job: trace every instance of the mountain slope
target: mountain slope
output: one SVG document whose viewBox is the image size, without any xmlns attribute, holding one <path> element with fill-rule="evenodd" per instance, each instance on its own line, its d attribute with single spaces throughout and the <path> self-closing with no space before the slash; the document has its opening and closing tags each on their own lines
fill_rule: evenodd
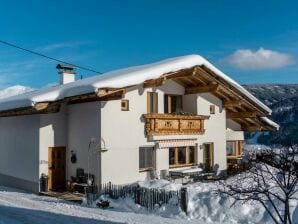
<svg viewBox="0 0 298 224">
<path fill-rule="evenodd" d="M 0 99 L 5 98 L 16 95 L 22 94 L 33 90 L 31 87 L 24 86 L 18 85 L 14 85 L 16 86 L 13 86 L 0 90 Z"/>
<path fill-rule="evenodd" d="M 269 144 L 288 144 L 292 142 L 298 143 L 298 84 L 274 84 L 270 85 L 268 84 L 264 85 L 258 84 L 260 85 L 244 85 L 245 88 L 262 101 L 268 106 L 272 109 L 272 115 L 269 117 L 280 125 L 280 130 L 277 132 L 264 133 L 260 135 L 257 139 L 258 143 Z M 254 137 L 253 133 L 250 137 Z"/>
</svg>

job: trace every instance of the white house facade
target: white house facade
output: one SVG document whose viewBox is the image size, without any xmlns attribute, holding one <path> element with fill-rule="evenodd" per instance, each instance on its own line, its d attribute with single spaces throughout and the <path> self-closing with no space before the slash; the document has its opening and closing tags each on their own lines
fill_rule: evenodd
<svg viewBox="0 0 298 224">
<path fill-rule="evenodd" d="M 73 68 L 60 65 L 61 85 L 47 88 L 0 100 L 0 184 L 22 188 L 34 192 L 40 192 L 39 183 L 41 175 L 47 175 L 49 179 L 49 188 L 53 190 L 63 188 L 81 172 L 85 173 L 97 184 L 111 182 L 117 184 L 126 184 L 153 178 L 161 178 L 166 171 L 190 167 L 202 166 L 206 170 L 220 175 L 226 172 L 230 160 L 236 158 L 241 154 L 245 131 L 273 131 L 278 129 L 278 125 L 266 118 L 272 111 L 238 84 L 217 69 L 203 58 L 197 55 L 191 55 L 158 62 L 148 65 L 119 70 L 77 81 L 72 76 Z"/>
</svg>

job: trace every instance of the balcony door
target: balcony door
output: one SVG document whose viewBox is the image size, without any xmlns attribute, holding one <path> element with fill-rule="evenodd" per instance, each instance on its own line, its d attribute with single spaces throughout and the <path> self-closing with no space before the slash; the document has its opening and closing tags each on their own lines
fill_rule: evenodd
<svg viewBox="0 0 298 224">
<path fill-rule="evenodd" d="M 165 94 L 164 97 L 164 113 L 176 113 L 182 111 L 182 95 L 171 95 Z"/>
<path fill-rule="evenodd" d="M 214 162 L 214 148 L 213 143 L 204 143 L 203 146 L 203 162 L 205 166 L 206 171 L 209 172 L 213 172 Z"/>
</svg>

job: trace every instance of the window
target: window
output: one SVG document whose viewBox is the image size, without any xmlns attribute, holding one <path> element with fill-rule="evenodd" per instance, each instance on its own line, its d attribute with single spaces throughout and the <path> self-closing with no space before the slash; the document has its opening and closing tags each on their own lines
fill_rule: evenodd
<svg viewBox="0 0 298 224">
<path fill-rule="evenodd" d="M 189 147 L 170 147 L 169 150 L 169 163 L 170 167 L 174 167 L 187 166 L 195 165 L 197 161 L 197 152 L 196 147 L 192 146 L 187 146 Z"/>
<path fill-rule="evenodd" d="M 182 111 L 182 95 L 169 95 L 165 94 L 164 97 L 164 113 L 173 113 Z"/>
<path fill-rule="evenodd" d="M 215 114 L 215 105 L 210 105 L 210 114 Z"/>
<path fill-rule="evenodd" d="M 242 154 L 243 148 L 243 141 L 227 141 L 227 145 L 226 143 L 227 149 L 227 156 L 240 156 Z"/>
<path fill-rule="evenodd" d="M 227 141 L 226 148 L 227 146 L 227 155 L 230 156 L 235 156 L 236 154 L 234 141 Z"/>
<path fill-rule="evenodd" d="M 129 101 L 127 100 L 121 100 L 121 110 L 124 111 L 128 111 L 129 109 Z"/>
<path fill-rule="evenodd" d="M 155 168 L 155 152 L 154 147 L 140 147 L 139 150 L 139 168 L 141 171 L 146 170 L 151 170 Z"/>
<path fill-rule="evenodd" d="M 148 92 L 147 95 L 147 112 L 150 113 L 158 113 L 158 93 L 152 92 Z"/>
</svg>

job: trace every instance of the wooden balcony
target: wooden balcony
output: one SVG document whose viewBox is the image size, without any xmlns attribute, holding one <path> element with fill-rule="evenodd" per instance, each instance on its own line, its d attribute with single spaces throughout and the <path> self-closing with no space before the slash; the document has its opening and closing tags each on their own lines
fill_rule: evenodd
<svg viewBox="0 0 298 224">
<path fill-rule="evenodd" d="M 145 132 L 147 136 L 166 135 L 199 135 L 204 133 L 204 120 L 209 118 L 209 116 L 197 115 L 191 116 L 193 115 L 182 115 L 162 114 L 153 113 L 149 114 L 143 114 L 146 123 Z"/>
</svg>

